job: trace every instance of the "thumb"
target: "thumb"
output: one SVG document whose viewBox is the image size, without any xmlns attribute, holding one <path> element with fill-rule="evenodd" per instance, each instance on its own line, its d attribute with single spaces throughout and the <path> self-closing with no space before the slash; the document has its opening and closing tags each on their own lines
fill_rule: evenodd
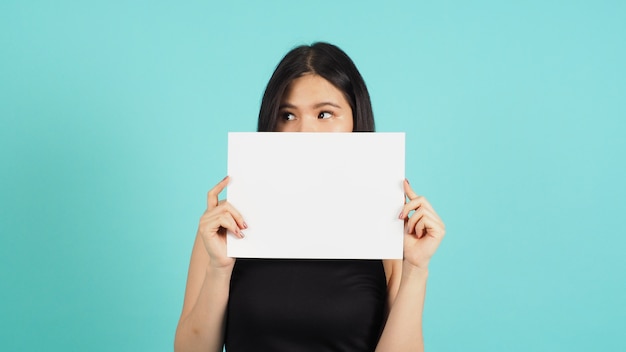
<svg viewBox="0 0 626 352">
<path fill-rule="evenodd" d="M 413 199 L 418 197 L 418 195 L 414 192 L 409 183 L 408 179 L 405 178 L 404 183 L 404 191 L 406 195 L 409 199 Z"/>
</svg>

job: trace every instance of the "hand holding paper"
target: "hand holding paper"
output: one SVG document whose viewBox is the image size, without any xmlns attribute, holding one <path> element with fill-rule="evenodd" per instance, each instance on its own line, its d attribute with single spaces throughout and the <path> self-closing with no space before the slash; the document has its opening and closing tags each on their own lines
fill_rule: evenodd
<svg viewBox="0 0 626 352">
<path fill-rule="evenodd" d="M 399 217 L 405 220 L 404 260 L 413 266 L 423 269 L 427 268 L 431 257 L 435 253 L 445 234 L 445 225 L 426 198 L 415 193 L 407 180 L 405 180 L 404 187 L 407 200 Z M 410 217 L 408 215 L 410 211 L 415 211 Z"/>
<path fill-rule="evenodd" d="M 200 220 L 198 231 L 208 255 L 209 255 L 209 265 L 218 268 L 227 268 L 231 269 L 234 264 L 234 259 L 226 256 L 226 230 L 236 234 L 239 238 L 243 238 L 243 234 L 241 230 L 246 228 L 247 226 L 240 213 L 229 203 L 225 201 L 219 202 L 218 197 L 222 190 L 227 186 L 229 180 L 228 175 L 212 189 L 208 192 L 207 199 L 207 208 Z"/>
</svg>

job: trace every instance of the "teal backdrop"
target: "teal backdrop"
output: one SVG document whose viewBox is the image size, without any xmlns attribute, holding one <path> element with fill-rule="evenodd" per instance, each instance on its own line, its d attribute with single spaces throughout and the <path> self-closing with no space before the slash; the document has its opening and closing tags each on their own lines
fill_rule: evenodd
<svg viewBox="0 0 626 352">
<path fill-rule="evenodd" d="M 626 3 L 622 1 L 310 1 L 228 2 L 198 1 L 1 1 L 0 9 L 0 351 L 170 351 L 183 299 L 189 255 L 208 189 L 225 176 L 227 131 L 254 131 L 263 89 L 279 59 L 295 45 L 322 40 L 338 44 L 356 61 L 370 90 L 379 131 L 407 132 L 407 175 L 417 192 L 427 196 L 447 225 L 447 236 L 432 262 L 424 318 L 425 347 L 430 351 L 626 351 L 623 331 L 626 326 L 626 234 L 624 222 L 626 191 Z"/>
</svg>

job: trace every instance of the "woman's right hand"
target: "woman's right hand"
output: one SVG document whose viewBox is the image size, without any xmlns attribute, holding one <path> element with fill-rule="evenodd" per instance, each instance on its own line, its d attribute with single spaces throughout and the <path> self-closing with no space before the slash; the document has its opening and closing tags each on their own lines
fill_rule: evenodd
<svg viewBox="0 0 626 352">
<path fill-rule="evenodd" d="M 241 230 L 247 228 L 247 225 L 238 211 L 229 203 L 225 200 L 219 201 L 218 196 L 227 185 L 229 181 L 228 175 L 212 189 L 208 192 L 207 199 L 207 209 L 201 217 L 198 231 L 203 241 L 209 257 L 209 265 L 215 268 L 226 269 L 232 269 L 235 259 L 231 258 L 226 255 L 226 242 L 227 230 L 233 233 L 240 239 L 244 237 Z"/>
</svg>

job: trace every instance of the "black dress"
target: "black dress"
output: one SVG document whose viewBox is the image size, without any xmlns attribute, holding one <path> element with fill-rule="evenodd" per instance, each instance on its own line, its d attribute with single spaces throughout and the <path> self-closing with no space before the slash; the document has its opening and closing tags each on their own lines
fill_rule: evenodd
<svg viewBox="0 0 626 352">
<path fill-rule="evenodd" d="M 226 324 L 225 344 L 227 352 L 313 351 L 317 352 L 344 351 L 357 351 L 370 352 L 374 351 L 383 326 L 386 297 L 386 282 L 382 260 L 301 260 L 237 259 L 232 274 Z"/>
</svg>

